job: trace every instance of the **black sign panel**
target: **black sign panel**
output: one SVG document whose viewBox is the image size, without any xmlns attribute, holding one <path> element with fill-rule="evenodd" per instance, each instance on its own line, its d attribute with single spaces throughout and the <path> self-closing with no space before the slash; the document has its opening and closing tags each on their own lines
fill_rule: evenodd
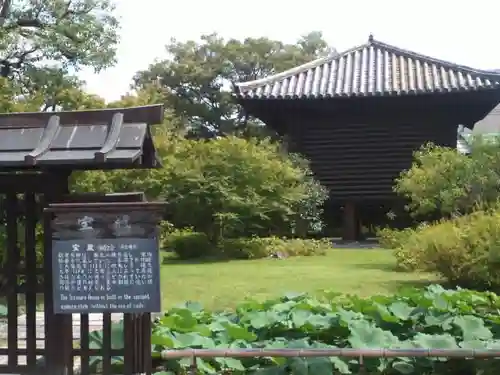
<svg viewBox="0 0 500 375">
<path fill-rule="evenodd" d="M 120 215 L 105 213 L 90 213 L 86 215 L 66 213 L 58 215 L 52 223 L 52 252 L 54 312 L 60 314 L 116 312 L 130 313 L 161 312 L 159 254 L 155 220 L 150 213 L 149 218 L 144 217 L 145 212 L 135 214 L 133 212 L 128 215 Z"/>
<path fill-rule="evenodd" d="M 54 313 L 125 312 L 132 313 L 147 312 L 161 312 L 158 252 L 157 241 L 153 238 L 137 239 L 129 238 L 121 239 L 67 240 L 53 241 L 53 263 Z"/>
</svg>

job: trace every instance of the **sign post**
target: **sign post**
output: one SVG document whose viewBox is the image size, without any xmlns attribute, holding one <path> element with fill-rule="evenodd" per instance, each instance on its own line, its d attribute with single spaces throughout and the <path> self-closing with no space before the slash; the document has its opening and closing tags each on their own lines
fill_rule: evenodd
<svg viewBox="0 0 500 375">
<path fill-rule="evenodd" d="M 124 325 L 125 361 L 133 371 L 148 372 L 151 361 L 150 331 L 151 327 L 151 312 L 161 312 L 161 304 L 158 235 L 158 226 L 164 207 L 164 203 L 140 202 L 113 202 L 109 203 L 70 203 L 50 205 L 45 211 L 50 217 L 50 231 L 51 245 L 44 255 L 50 258 L 51 266 L 50 275 L 46 274 L 46 281 L 52 283 L 51 309 L 57 323 L 60 319 L 63 327 L 68 315 L 70 319 L 72 314 L 103 313 L 111 319 L 110 313 L 124 313 Z M 103 348 L 103 369 L 111 366 L 111 348 Z M 107 328 L 105 323 L 104 335 L 112 332 L 106 332 Z M 111 345 L 110 339 L 103 340 Z M 68 340 L 60 340 L 63 347 L 63 342 Z"/>
</svg>

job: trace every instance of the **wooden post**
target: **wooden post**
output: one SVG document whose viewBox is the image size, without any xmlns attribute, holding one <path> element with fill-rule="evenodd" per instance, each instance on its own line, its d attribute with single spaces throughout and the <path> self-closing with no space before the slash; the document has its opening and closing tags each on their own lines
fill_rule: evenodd
<svg viewBox="0 0 500 375">
<path fill-rule="evenodd" d="M 44 299 L 45 331 L 46 366 L 48 373 L 56 375 L 64 375 L 68 373 L 71 362 L 72 340 L 72 329 L 71 316 L 59 315 L 54 314 L 53 306 L 52 271 L 52 265 L 51 261 L 52 255 L 52 248 L 51 227 L 52 215 L 45 212 L 44 217 Z M 46 200 L 46 204 L 51 200 Z"/>
<path fill-rule="evenodd" d="M 347 201 L 344 206 L 343 211 L 343 240 L 350 241 L 355 241 L 359 239 L 360 229 L 360 224 L 358 219 L 357 208 L 355 203 L 351 201 Z"/>
</svg>

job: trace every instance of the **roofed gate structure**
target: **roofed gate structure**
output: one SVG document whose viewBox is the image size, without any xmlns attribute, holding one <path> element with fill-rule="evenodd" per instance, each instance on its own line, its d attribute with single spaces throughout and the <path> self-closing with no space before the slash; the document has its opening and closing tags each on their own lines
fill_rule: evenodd
<svg viewBox="0 0 500 375">
<path fill-rule="evenodd" d="M 2 210 L 2 227 L 0 233 L 1 259 L 0 280 L 0 294 L 8 307 L 6 322 L 0 320 L 0 334 L 8 335 L 1 337 L 0 342 L 7 341 L 7 347 L 0 347 L 0 373 L 22 373 L 44 371 L 37 369 L 41 357 L 47 366 L 63 368 L 70 356 L 77 355 L 74 348 L 66 348 L 62 338 L 72 334 L 71 315 L 56 319 L 53 314 L 51 276 L 51 258 L 44 255 L 42 243 L 37 243 L 37 225 L 42 223 L 42 210 L 50 203 L 118 201 L 142 200 L 142 194 L 125 194 L 113 197 L 97 193 L 91 194 L 69 195 L 68 178 L 74 170 L 155 168 L 159 166 L 149 125 L 162 123 L 163 119 L 163 106 L 156 105 L 142 107 L 84 111 L 0 114 L 0 199 Z M 82 345 L 89 343 L 88 328 L 89 316 L 82 314 L 80 319 L 82 327 Z M 44 331 L 40 332 L 37 307 L 43 295 L 45 315 Z M 26 313 L 25 326 L 18 327 L 20 309 Z M 20 306 L 19 300 L 25 301 L 25 306 Z M 105 327 L 111 325 L 110 318 Z"/>
<path fill-rule="evenodd" d="M 405 169 L 411 166 L 413 151 L 428 141 L 444 146 L 457 147 L 457 126 L 461 124 L 471 128 L 500 102 L 500 74 L 471 68 L 430 57 L 377 41 L 371 35 L 367 43 L 338 54 L 319 59 L 267 78 L 236 84 L 236 94 L 239 102 L 249 114 L 257 117 L 280 134 L 289 136 L 289 150 L 301 153 L 310 160 L 313 172 L 330 191 L 330 199 L 326 209 L 326 218 L 330 225 L 343 228 L 342 233 L 345 239 L 354 240 L 360 237 L 360 222 L 367 226 L 382 224 L 386 218 L 386 213 L 394 207 L 402 207 L 402 201 L 393 192 L 394 179 Z"/>
</svg>

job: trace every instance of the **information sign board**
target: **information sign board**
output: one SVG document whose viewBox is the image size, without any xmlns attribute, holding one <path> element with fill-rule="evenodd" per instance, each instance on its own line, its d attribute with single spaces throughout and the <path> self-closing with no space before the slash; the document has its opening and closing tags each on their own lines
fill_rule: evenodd
<svg viewBox="0 0 500 375">
<path fill-rule="evenodd" d="M 60 314 L 116 312 L 130 313 L 161 312 L 159 256 L 157 233 L 157 216 L 147 212 L 131 212 L 127 213 L 115 212 L 66 212 L 57 214 L 52 222 L 52 280 L 54 312 Z"/>
</svg>

